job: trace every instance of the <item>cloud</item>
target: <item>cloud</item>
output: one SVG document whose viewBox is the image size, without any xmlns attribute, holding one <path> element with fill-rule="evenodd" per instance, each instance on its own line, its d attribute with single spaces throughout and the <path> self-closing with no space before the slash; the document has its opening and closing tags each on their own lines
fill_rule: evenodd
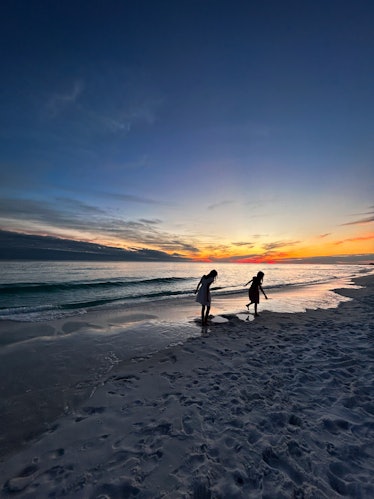
<svg viewBox="0 0 374 499">
<path fill-rule="evenodd" d="M 352 238 L 342 239 L 344 240 L 337 241 L 333 244 L 337 245 L 340 245 L 349 242 L 357 242 L 370 240 L 374 240 L 374 234 L 370 234 L 367 236 L 361 236 Z"/>
<path fill-rule="evenodd" d="M 146 248 L 136 248 L 124 249 L 84 242 L 48 236 L 34 235 L 0 230 L 0 259 L 23 259 L 46 260 L 83 260 L 138 261 L 186 261 L 186 259 L 175 253 L 171 255 L 165 252 L 158 250 Z"/>
<path fill-rule="evenodd" d="M 50 128 L 49 132 L 55 134 L 54 140 L 59 141 L 67 147 L 68 144 L 76 148 L 95 145 L 97 138 L 102 146 L 107 139 L 112 146 L 112 140 L 121 140 L 137 128 L 153 126 L 164 103 L 164 99 L 160 93 L 154 90 L 154 82 L 141 70 L 130 69 L 110 62 L 97 61 L 92 67 L 88 64 L 80 70 L 79 77 L 63 74 L 57 75 L 45 74 L 48 81 L 48 95 L 41 107 Z"/>
<path fill-rule="evenodd" d="M 253 247 L 254 245 L 254 243 L 250 242 L 235 242 L 231 243 L 232 245 L 233 246 L 244 247 L 242 246 L 249 247 Z"/>
<path fill-rule="evenodd" d="M 154 84 L 147 73 L 141 70 L 130 69 L 125 67 L 101 62 L 85 72 L 86 91 L 83 98 L 80 102 L 80 111 L 82 120 L 87 123 L 100 134 L 127 135 L 136 127 L 144 125 L 151 126 L 156 122 L 159 110 L 164 105 L 164 99 L 154 88 Z"/>
<path fill-rule="evenodd" d="M 362 225 L 374 222 L 374 214 L 371 215 L 371 216 L 354 221 L 341 224 L 342 226 L 361 225 Z"/>
<path fill-rule="evenodd" d="M 153 125 L 156 120 L 156 112 L 161 103 L 156 101 L 148 100 L 145 101 L 128 105 L 122 104 L 115 110 L 108 109 L 106 115 L 106 111 L 92 108 L 89 112 L 89 114 L 96 122 L 101 124 L 103 130 L 111 133 L 127 135 L 136 125 L 146 124 L 147 125 Z"/>
<path fill-rule="evenodd" d="M 363 218 L 360 218 L 351 222 L 348 222 L 341 224 L 342 226 L 361 225 L 362 225 L 374 222 L 374 206 L 369 206 L 369 211 L 361 215 L 370 215 Z"/>
<path fill-rule="evenodd" d="M 199 253 L 200 249 L 197 247 L 191 244 L 187 243 L 182 240 L 178 238 L 174 238 L 169 241 L 170 242 L 164 241 L 159 240 L 158 245 L 159 247 L 166 251 L 175 251 L 177 247 L 178 248 L 180 252 L 181 251 L 189 253 Z"/>
<path fill-rule="evenodd" d="M 140 219 L 139 221 L 146 224 L 154 225 L 158 225 L 158 224 L 162 223 L 162 221 L 158 219 L 151 220 L 149 219 Z"/>
<path fill-rule="evenodd" d="M 70 105 L 75 103 L 80 95 L 82 94 L 84 87 L 82 81 L 75 81 L 65 92 L 57 93 L 53 94 L 49 99 L 46 106 L 48 114 L 52 117 L 58 116 L 64 109 Z"/>
<path fill-rule="evenodd" d="M 317 237 L 321 239 L 328 237 L 328 236 L 332 234 L 330 233 L 324 233 L 326 234 L 322 234 Z"/>
<path fill-rule="evenodd" d="M 26 233 L 38 232 L 55 236 L 65 236 L 71 234 L 70 238 L 78 237 L 82 240 L 89 241 L 93 239 L 109 241 L 115 245 L 126 245 L 140 248 L 145 246 L 171 252 L 199 252 L 198 248 L 193 245 L 174 235 L 162 230 L 162 221 L 158 219 L 148 219 L 130 220 L 114 215 L 110 212 L 96 206 L 91 205 L 69 198 L 58 198 L 56 202 L 40 201 L 25 199 L 0 199 L 0 205 L 1 219 L 3 228 L 10 230 L 19 230 Z"/>
<path fill-rule="evenodd" d="M 234 201 L 229 200 L 225 200 L 208 206 L 208 210 L 214 210 L 218 208 L 220 208 L 224 206 L 230 205 L 234 203 Z"/>
<path fill-rule="evenodd" d="M 265 251 L 269 252 L 275 249 L 286 247 L 294 246 L 300 243 L 300 241 L 279 241 L 275 242 L 262 244 Z"/>
<path fill-rule="evenodd" d="M 122 193 L 118 193 L 98 192 L 100 193 L 96 193 L 109 198 L 114 199 L 125 202 L 129 202 L 145 204 L 158 205 L 169 205 L 169 203 L 144 197 L 137 196 L 129 194 Z"/>
</svg>

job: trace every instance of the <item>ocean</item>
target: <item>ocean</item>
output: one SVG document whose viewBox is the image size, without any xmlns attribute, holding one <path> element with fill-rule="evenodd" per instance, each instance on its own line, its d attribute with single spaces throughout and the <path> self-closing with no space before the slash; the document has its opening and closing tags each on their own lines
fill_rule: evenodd
<svg viewBox="0 0 374 499">
<path fill-rule="evenodd" d="M 245 294 L 244 284 L 261 269 L 265 273 L 264 286 L 271 297 L 272 291 L 295 290 L 312 286 L 323 286 L 324 291 L 349 284 L 350 279 L 372 271 L 372 267 L 360 265 L 320 265 L 286 264 L 276 265 L 232 264 L 128 262 L 35 262 L 7 261 L 0 263 L 0 320 L 7 320 L 27 322 L 36 322 L 83 315 L 90 311 L 128 309 L 136 304 L 174 300 L 176 304 L 183 298 L 193 298 L 195 288 L 201 276 L 215 267 L 218 272 L 218 277 L 211 289 L 212 295 L 219 296 Z M 340 301 L 325 293 L 316 299 L 316 293 L 307 294 L 303 297 L 305 308 L 336 306 Z M 287 311 L 301 311 L 295 302 L 294 309 L 288 305 Z"/>
</svg>

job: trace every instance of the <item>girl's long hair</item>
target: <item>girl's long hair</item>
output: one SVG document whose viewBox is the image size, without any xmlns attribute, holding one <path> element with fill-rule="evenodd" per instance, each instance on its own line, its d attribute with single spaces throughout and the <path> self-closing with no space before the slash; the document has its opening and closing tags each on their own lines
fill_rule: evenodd
<svg viewBox="0 0 374 499">
<path fill-rule="evenodd" d="M 264 273 L 261 271 L 258 272 L 256 277 L 257 277 L 259 283 L 262 283 L 264 277 Z"/>
<path fill-rule="evenodd" d="M 202 276 L 205 278 L 213 277 L 214 279 L 215 280 L 218 274 L 216 270 L 211 270 L 211 272 L 207 275 Z"/>
</svg>

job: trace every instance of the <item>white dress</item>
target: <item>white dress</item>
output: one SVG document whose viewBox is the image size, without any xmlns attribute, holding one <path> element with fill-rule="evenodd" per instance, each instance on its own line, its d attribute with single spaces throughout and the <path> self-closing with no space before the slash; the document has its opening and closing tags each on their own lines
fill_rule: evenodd
<svg viewBox="0 0 374 499">
<path fill-rule="evenodd" d="M 204 306 L 210 306 L 211 302 L 211 298 L 209 286 L 213 283 L 214 279 L 214 277 L 203 277 L 201 286 L 199 289 L 197 294 L 196 301 L 197 302 Z"/>
</svg>

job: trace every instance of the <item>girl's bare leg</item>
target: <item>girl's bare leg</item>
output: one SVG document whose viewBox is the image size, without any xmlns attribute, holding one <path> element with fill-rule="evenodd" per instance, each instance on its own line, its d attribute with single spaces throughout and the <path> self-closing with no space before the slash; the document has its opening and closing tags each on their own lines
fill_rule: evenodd
<svg viewBox="0 0 374 499">
<path fill-rule="evenodd" d="M 254 308 L 255 312 L 255 316 L 256 316 L 260 315 L 257 313 L 257 304 L 256 302 Z"/>
<path fill-rule="evenodd" d="M 204 324 L 205 316 L 205 307 L 203 304 L 201 312 L 201 320 L 202 324 Z"/>
<path fill-rule="evenodd" d="M 207 324 L 209 314 L 210 310 L 210 306 L 207 306 L 205 317 L 204 325 L 205 324 Z"/>
</svg>

